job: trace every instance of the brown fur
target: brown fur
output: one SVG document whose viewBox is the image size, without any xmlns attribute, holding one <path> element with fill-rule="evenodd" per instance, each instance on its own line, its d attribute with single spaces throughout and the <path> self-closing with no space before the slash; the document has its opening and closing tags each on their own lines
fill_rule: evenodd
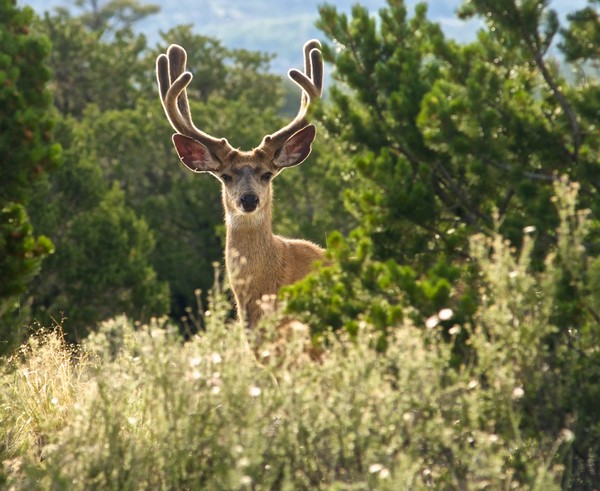
<svg viewBox="0 0 600 491">
<path fill-rule="evenodd" d="M 271 226 L 271 202 L 253 213 L 257 216 L 241 216 L 236 214 L 224 198 L 227 219 L 226 238 L 226 266 L 236 301 L 238 313 L 244 316 L 249 326 L 254 326 L 261 316 L 260 300 L 266 295 L 276 295 L 281 287 L 295 282 L 305 277 L 310 272 L 315 261 L 323 260 L 324 250 L 316 244 L 305 240 L 289 239 L 273 234 Z M 223 194 L 228 194 L 224 185 Z"/>
</svg>

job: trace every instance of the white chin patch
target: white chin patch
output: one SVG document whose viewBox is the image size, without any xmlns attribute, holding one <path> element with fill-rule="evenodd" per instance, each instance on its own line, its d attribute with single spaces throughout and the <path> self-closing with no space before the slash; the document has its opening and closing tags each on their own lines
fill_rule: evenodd
<svg viewBox="0 0 600 491">
<path fill-rule="evenodd" d="M 236 208 L 235 212 L 227 212 L 226 217 L 227 226 L 234 229 L 243 227 L 245 228 L 250 226 L 251 227 L 261 222 L 263 218 L 263 214 L 259 212 L 261 207 L 259 207 L 251 212 L 247 212 L 242 209 Z"/>
</svg>

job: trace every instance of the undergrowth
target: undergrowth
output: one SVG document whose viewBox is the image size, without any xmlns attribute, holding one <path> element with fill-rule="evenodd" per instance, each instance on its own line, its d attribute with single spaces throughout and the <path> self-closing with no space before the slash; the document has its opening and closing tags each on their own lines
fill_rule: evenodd
<svg viewBox="0 0 600 491">
<path fill-rule="evenodd" d="M 228 303 L 217 285 L 202 320 L 206 330 L 186 341 L 168 321 L 157 319 L 142 326 L 122 316 L 104 323 L 77 348 L 66 344 L 58 328 L 36 335 L 6 362 L 0 371 L 0 484 L 11 489 L 104 490 L 175 489 L 280 490 L 558 489 L 573 478 L 573 470 L 565 468 L 578 437 L 579 415 L 560 405 L 569 390 L 566 380 L 575 372 L 565 355 L 561 371 L 549 359 L 569 349 L 557 334 L 555 298 L 561 275 L 570 267 L 574 278 L 578 263 L 571 243 L 560 244 L 543 271 L 532 272 L 529 258 L 534 239 L 527 233 L 519 254 L 497 234 L 473 237 L 472 255 L 482 273 L 481 303 L 471 322 L 442 329 L 438 321 L 453 319 L 450 307 L 418 326 L 408 316 L 389 330 L 385 352 L 375 349 L 380 333 L 358 318 L 359 332 L 351 338 L 341 331 L 324 336 L 317 359 L 307 349 L 306 327 L 273 314 L 264 322 L 260 340 L 249 338 L 237 322 L 228 320 Z M 575 241 L 585 234 L 585 215 L 573 212 L 565 233 Z M 453 348 L 458 340 L 467 346 L 462 364 L 453 363 Z M 568 208 L 576 191 L 565 185 L 561 207 Z M 577 339 L 582 352 L 589 348 L 583 336 Z"/>
<path fill-rule="evenodd" d="M 449 369 L 450 345 L 440 339 L 434 328 L 427 333 L 409 325 L 399 326 L 392 335 L 385 356 L 376 351 L 367 326 L 355 342 L 340 336 L 331 339 L 319 362 L 306 355 L 306 342 L 301 330 L 282 346 L 277 337 L 263 343 L 256 359 L 237 323 L 226 323 L 224 311 L 210 311 L 206 332 L 185 343 L 169 324 L 158 320 L 140 327 L 123 317 L 106 322 L 77 350 L 66 345 L 57 329 L 31 339 L 2 371 L 0 399 L 3 481 L 14 489 L 395 489 L 517 487 L 524 485 L 552 490 L 558 475 L 552 460 L 564 437 L 556 434 L 537 442 L 523 440 L 512 420 L 521 408 L 514 369 L 499 374 L 500 384 L 484 387 L 472 369 L 459 373 Z M 516 452 L 527 446 L 527 460 L 514 467 Z"/>
</svg>

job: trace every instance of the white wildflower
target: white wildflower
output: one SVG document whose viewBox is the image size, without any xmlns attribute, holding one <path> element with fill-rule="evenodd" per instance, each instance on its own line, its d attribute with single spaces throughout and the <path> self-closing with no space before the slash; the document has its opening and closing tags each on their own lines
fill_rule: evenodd
<svg viewBox="0 0 600 491">
<path fill-rule="evenodd" d="M 525 392 L 523 388 L 521 387 L 515 387 L 512 393 L 512 398 L 516 400 L 520 399 L 524 396 Z"/>
<path fill-rule="evenodd" d="M 570 430 L 565 428 L 565 429 L 562 430 L 560 435 L 565 442 L 569 442 L 573 440 L 574 438 L 574 433 Z"/>
<path fill-rule="evenodd" d="M 439 318 L 437 315 L 433 315 L 426 320 L 425 324 L 428 329 L 432 329 L 437 326 L 439 322 Z"/>
<path fill-rule="evenodd" d="M 460 333 L 461 329 L 462 328 L 458 325 L 454 325 L 448 331 L 450 335 L 456 335 Z"/>
</svg>

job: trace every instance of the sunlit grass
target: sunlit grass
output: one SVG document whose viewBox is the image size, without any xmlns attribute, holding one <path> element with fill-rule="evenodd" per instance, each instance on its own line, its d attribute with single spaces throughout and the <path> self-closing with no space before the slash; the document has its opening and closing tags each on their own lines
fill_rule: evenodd
<svg viewBox="0 0 600 491">
<path fill-rule="evenodd" d="M 239 324 L 226 321 L 226 312 L 211 311 L 205 332 L 185 342 L 167 322 L 157 320 L 140 327 L 123 317 L 106 322 L 77 351 L 64 343 L 59 331 L 48 331 L 31 340 L 4 368 L 0 384 L 1 445 L 4 479 L 15 489 L 311 489 L 422 489 L 439 486 L 457 489 L 520 486 L 510 465 L 514 443 L 524 444 L 510 431 L 497 435 L 500 420 L 490 421 L 486 417 L 508 418 L 502 408 L 489 409 L 490 399 L 504 389 L 503 398 L 519 405 L 512 388 L 486 389 L 472 379 L 473 374 L 449 372 L 450 344 L 441 342 L 434 328 L 426 333 L 409 325 L 399 326 L 392 336 L 385 356 L 374 351 L 368 329 L 354 342 L 344 337 L 332 338 L 318 362 L 306 354 L 306 338 L 298 328 L 282 343 L 275 321 L 267 324 L 260 349 L 252 351 Z M 539 474 L 536 468 L 552 456 L 532 443 L 529 452 L 532 484 L 538 480 L 549 489 L 555 481 L 552 467 Z"/>
</svg>

